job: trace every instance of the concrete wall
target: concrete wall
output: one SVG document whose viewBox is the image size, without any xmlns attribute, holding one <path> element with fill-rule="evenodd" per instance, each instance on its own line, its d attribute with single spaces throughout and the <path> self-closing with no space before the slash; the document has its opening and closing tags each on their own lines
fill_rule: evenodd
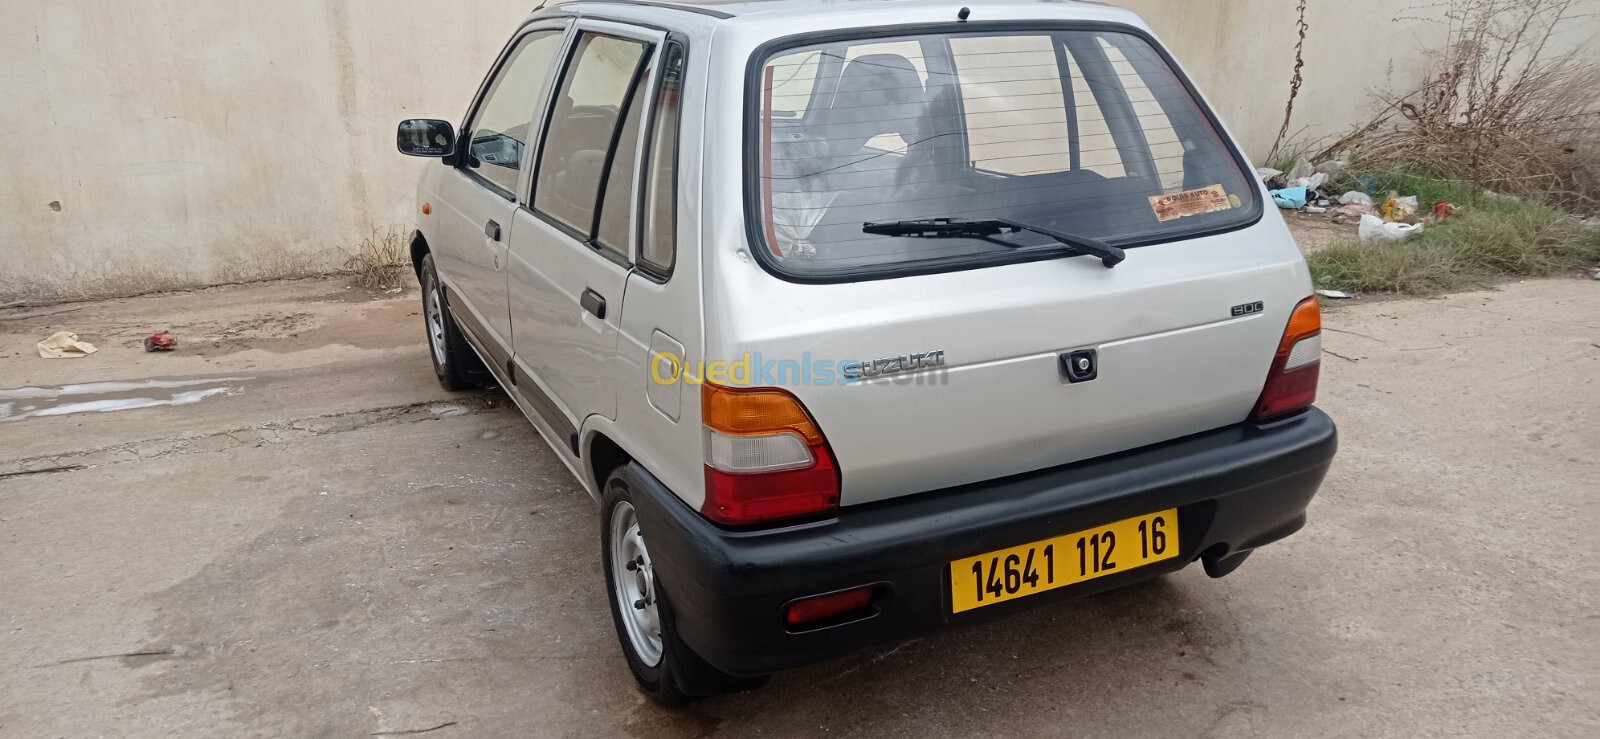
<svg viewBox="0 0 1600 739">
<path fill-rule="evenodd" d="M 394 125 L 403 117 L 460 118 L 484 72 L 533 0 L 416 1 L 412 0 L 137 0 L 0 0 L 0 166 L 0 304 L 12 299 L 131 293 L 163 288 L 312 273 L 338 266 L 369 228 L 409 221 L 411 192 L 420 161 L 394 152 Z"/>
<path fill-rule="evenodd" d="M 476 85 L 515 23 L 535 0 L 280 0 L 268 3 L 233 0 L 0 0 L 0 189 L 0 302 L 134 293 L 168 288 L 307 274 L 336 267 L 371 228 L 409 223 L 411 190 L 420 161 L 395 154 L 392 127 L 402 117 L 460 118 Z M 1277 133 L 1291 69 L 1295 31 L 1292 0 L 1120 0 L 1149 19 L 1255 157 L 1262 157 Z M 1337 132 L 1367 118 L 1371 90 L 1415 79 L 1424 48 L 1437 46 L 1444 33 L 1436 3 L 1375 0 L 1312 0 L 1304 86 L 1294 124 L 1311 137 Z M 1600 31 L 1600 0 L 1582 0 L 1585 19 L 1558 40 L 1576 48 Z"/>
</svg>

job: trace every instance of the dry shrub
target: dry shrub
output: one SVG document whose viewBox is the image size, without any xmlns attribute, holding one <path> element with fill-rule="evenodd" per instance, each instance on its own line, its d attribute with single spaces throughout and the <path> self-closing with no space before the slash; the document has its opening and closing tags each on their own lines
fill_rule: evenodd
<svg viewBox="0 0 1600 739">
<path fill-rule="evenodd" d="M 1600 89 L 1600 66 L 1581 60 L 1576 52 L 1556 54 L 1549 47 L 1556 34 L 1578 21 L 1577 0 L 1447 0 L 1447 45 L 1435 58 L 1421 82 L 1407 92 L 1379 94 L 1383 109 L 1373 120 L 1332 144 L 1316 160 L 1343 153 L 1364 166 L 1400 166 L 1439 177 L 1465 181 L 1485 189 L 1537 197 L 1553 204 L 1580 211 L 1600 211 L 1600 106 L 1595 91 Z"/>
<path fill-rule="evenodd" d="M 369 235 L 364 238 L 354 252 L 345 251 L 347 258 L 344 267 L 355 274 L 358 281 L 363 287 L 378 289 L 390 289 L 404 286 L 402 280 L 406 272 L 408 251 L 402 228 L 396 227 L 373 227 Z"/>
</svg>

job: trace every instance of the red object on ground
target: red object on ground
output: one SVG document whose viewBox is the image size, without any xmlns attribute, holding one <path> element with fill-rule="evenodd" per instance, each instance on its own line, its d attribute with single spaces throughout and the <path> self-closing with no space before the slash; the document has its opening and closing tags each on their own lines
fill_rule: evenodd
<svg viewBox="0 0 1600 739">
<path fill-rule="evenodd" d="M 144 339 L 144 347 L 147 352 L 166 351 L 173 351 L 176 347 L 176 343 L 175 339 L 164 332 L 158 332 Z"/>
<path fill-rule="evenodd" d="M 1454 214 L 1453 206 L 1447 201 L 1439 201 L 1434 206 L 1434 212 L 1435 216 L 1441 219 L 1452 217 Z"/>
</svg>

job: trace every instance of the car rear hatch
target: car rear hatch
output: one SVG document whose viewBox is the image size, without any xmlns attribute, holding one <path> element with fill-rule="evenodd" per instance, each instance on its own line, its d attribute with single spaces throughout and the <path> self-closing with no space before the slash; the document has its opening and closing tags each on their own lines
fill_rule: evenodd
<svg viewBox="0 0 1600 739">
<path fill-rule="evenodd" d="M 748 88 L 746 210 L 749 251 L 713 260 L 720 289 L 708 291 L 710 359 L 751 357 L 756 385 L 779 385 L 794 393 L 814 417 L 838 461 L 845 505 L 954 486 L 1091 458 L 1244 421 L 1260 395 L 1289 315 L 1311 289 L 1304 263 L 1277 214 L 1265 215 L 1260 185 L 1190 86 L 1149 36 L 1132 28 L 1064 24 L 1000 32 L 978 27 L 895 37 L 853 38 L 849 32 L 799 40 L 758 60 Z M 1126 250 L 1126 262 L 1099 258 L 1105 244 Z"/>
</svg>

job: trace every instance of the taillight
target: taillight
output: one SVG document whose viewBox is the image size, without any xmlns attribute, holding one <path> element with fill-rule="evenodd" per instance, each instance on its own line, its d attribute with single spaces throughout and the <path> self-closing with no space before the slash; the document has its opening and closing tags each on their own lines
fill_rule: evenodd
<svg viewBox="0 0 1600 739">
<path fill-rule="evenodd" d="M 1321 328 L 1320 303 L 1313 295 L 1300 302 L 1294 310 L 1282 337 L 1262 393 L 1250 417 L 1251 421 L 1262 422 L 1272 420 L 1309 407 L 1315 400 L 1322 352 L 1320 332 Z"/>
<path fill-rule="evenodd" d="M 705 427 L 705 470 L 706 496 L 701 511 L 707 518 L 722 524 L 743 525 L 819 515 L 837 509 L 839 501 L 839 475 L 835 461 L 819 428 L 798 400 L 788 392 L 775 388 L 731 388 L 708 383 L 701 385 L 703 422 Z"/>
</svg>

